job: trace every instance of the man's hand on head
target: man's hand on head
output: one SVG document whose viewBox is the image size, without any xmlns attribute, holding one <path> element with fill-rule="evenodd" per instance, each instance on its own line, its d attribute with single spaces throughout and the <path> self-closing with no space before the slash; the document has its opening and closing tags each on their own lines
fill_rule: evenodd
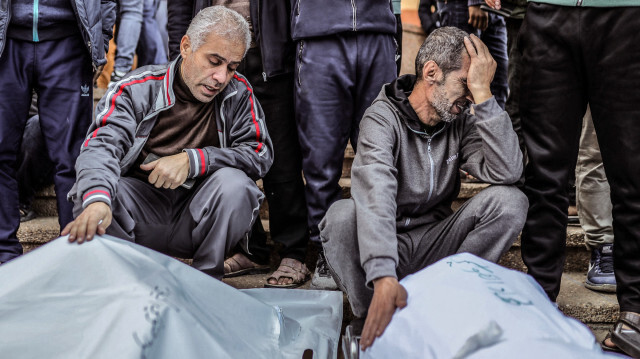
<svg viewBox="0 0 640 359">
<path fill-rule="evenodd" d="M 110 206 L 103 202 L 95 202 L 88 205 L 79 216 L 65 227 L 61 233 L 62 236 L 69 234 L 69 242 L 77 241 L 79 245 L 85 241 L 91 241 L 95 234 L 104 235 L 112 220 L 112 214 Z"/>
<path fill-rule="evenodd" d="M 189 159 L 187 153 L 183 152 L 178 154 L 161 158 L 157 160 L 140 166 L 141 169 L 147 171 L 152 171 L 151 172 L 147 180 L 157 188 L 175 189 L 185 182 L 189 173 Z"/>
<path fill-rule="evenodd" d="M 482 31 L 486 30 L 488 26 L 488 22 L 489 18 L 488 13 L 480 8 L 480 5 L 476 5 L 472 6 L 468 6 L 469 17 L 468 24 Z"/>
<path fill-rule="evenodd" d="M 470 58 L 470 65 L 467 77 L 467 86 L 473 97 L 474 103 L 478 104 L 483 102 L 492 97 L 490 86 L 494 76 L 497 65 L 495 61 L 490 54 L 488 49 L 484 43 L 476 36 L 472 34 L 464 39 L 464 43 Z"/>
<path fill-rule="evenodd" d="M 383 277 L 374 280 L 374 294 L 368 312 L 363 329 L 360 341 L 360 346 L 363 351 L 372 345 L 375 339 L 383 334 L 397 308 L 404 308 L 407 304 L 407 290 L 400 284 L 396 278 L 390 277 Z"/>
</svg>

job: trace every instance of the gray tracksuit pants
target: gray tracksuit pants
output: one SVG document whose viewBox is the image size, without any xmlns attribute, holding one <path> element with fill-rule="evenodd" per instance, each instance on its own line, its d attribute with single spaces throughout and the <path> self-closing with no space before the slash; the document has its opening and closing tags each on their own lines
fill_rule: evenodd
<svg viewBox="0 0 640 359">
<path fill-rule="evenodd" d="M 399 279 L 416 272 L 443 258 L 456 253 L 468 252 L 496 263 L 503 253 L 507 251 L 519 234 L 525 222 L 526 214 L 522 209 L 528 207 L 527 199 L 521 191 L 512 186 L 498 186 L 494 185 L 482 191 L 464 204 L 459 210 L 441 221 L 427 224 L 397 235 L 399 262 L 395 271 Z M 366 276 L 361 264 L 359 247 L 366 244 L 366 240 L 357 238 L 355 203 L 352 199 L 337 201 L 329 210 L 320 225 L 320 235 L 328 265 L 337 284 L 347 295 L 354 314 L 358 317 L 365 317 L 374 291 L 366 285 Z"/>
<path fill-rule="evenodd" d="M 247 235 L 259 212 L 259 208 L 264 196 L 253 181 L 242 171 L 232 168 L 222 168 L 199 182 L 190 190 L 180 187 L 174 190 L 155 187 L 138 179 L 130 177 L 123 177 L 119 180 L 116 198 L 112 203 L 113 221 L 107 230 L 108 234 L 133 242 L 169 255 L 184 258 L 193 258 L 194 267 L 218 279 L 222 279 L 225 254 Z M 78 216 L 82 210 L 80 199 L 74 206 L 74 217 Z"/>
</svg>

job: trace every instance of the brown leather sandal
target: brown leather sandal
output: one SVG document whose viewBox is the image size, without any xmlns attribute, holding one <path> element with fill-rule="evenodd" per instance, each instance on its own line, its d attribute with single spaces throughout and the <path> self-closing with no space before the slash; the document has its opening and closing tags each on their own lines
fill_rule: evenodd
<svg viewBox="0 0 640 359">
<path fill-rule="evenodd" d="M 270 269 L 269 265 L 261 265 L 256 263 L 252 261 L 241 253 L 236 253 L 231 257 L 227 258 L 224 262 L 224 273 L 223 278 L 228 278 L 235 277 L 243 275 L 256 274 L 260 274 L 267 273 Z"/>
<path fill-rule="evenodd" d="M 283 258 L 277 270 L 268 277 L 263 287 L 272 288 L 296 288 L 303 284 L 310 279 L 311 274 L 304 263 L 291 258 Z M 283 278 L 292 278 L 292 283 L 286 284 L 277 284 L 278 279 Z M 276 280 L 276 285 L 268 282 L 272 279 Z"/>
<path fill-rule="evenodd" d="M 620 317 L 614 326 L 611 335 L 611 341 L 621 350 L 627 354 L 635 358 L 640 358 L 640 315 L 630 312 L 620 312 Z"/>
</svg>

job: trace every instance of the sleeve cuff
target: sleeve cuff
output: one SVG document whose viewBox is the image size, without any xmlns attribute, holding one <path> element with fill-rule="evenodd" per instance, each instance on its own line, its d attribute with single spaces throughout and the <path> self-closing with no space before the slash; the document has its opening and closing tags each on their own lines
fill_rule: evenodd
<svg viewBox="0 0 640 359">
<path fill-rule="evenodd" d="M 485 101 L 479 104 L 474 104 L 472 105 L 476 118 L 480 121 L 493 117 L 497 114 L 501 113 L 504 111 L 498 104 L 494 96 Z"/>
<path fill-rule="evenodd" d="M 184 149 L 183 151 L 187 153 L 189 160 L 189 171 L 188 178 L 194 178 L 205 175 L 207 171 L 207 165 L 208 161 L 207 154 L 203 149 Z"/>
<path fill-rule="evenodd" d="M 396 264 L 394 260 L 390 258 L 384 257 L 380 257 L 376 258 L 373 258 L 365 262 L 363 266 L 366 274 L 366 286 L 371 289 L 373 288 L 373 280 L 383 277 L 392 277 L 397 278 L 396 269 Z"/>
<path fill-rule="evenodd" d="M 111 195 L 106 187 L 94 187 L 86 192 L 83 196 L 83 200 L 82 205 L 83 209 L 87 207 L 90 204 L 96 202 L 103 202 L 111 206 Z"/>
</svg>

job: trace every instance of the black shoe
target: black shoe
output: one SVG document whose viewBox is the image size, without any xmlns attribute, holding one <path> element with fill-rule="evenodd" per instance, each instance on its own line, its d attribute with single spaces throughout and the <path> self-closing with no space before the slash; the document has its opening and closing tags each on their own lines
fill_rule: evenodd
<svg viewBox="0 0 640 359">
<path fill-rule="evenodd" d="M 310 288 L 320 290 L 338 290 L 338 287 L 331 274 L 327 265 L 326 259 L 322 250 L 318 254 L 318 258 L 315 270 L 311 281 Z"/>
<path fill-rule="evenodd" d="M 613 244 L 604 244 L 593 250 L 585 283 L 585 286 L 590 289 L 595 291 L 616 293 L 616 282 L 613 265 Z"/>
<path fill-rule="evenodd" d="M 20 204 L 19 208 L 20 218 L 20 222 L 24 222 L 29 221 L 37 217 L 37 216 L 35 212 L 31 207 L 26 205 Z"/>
</svg>

